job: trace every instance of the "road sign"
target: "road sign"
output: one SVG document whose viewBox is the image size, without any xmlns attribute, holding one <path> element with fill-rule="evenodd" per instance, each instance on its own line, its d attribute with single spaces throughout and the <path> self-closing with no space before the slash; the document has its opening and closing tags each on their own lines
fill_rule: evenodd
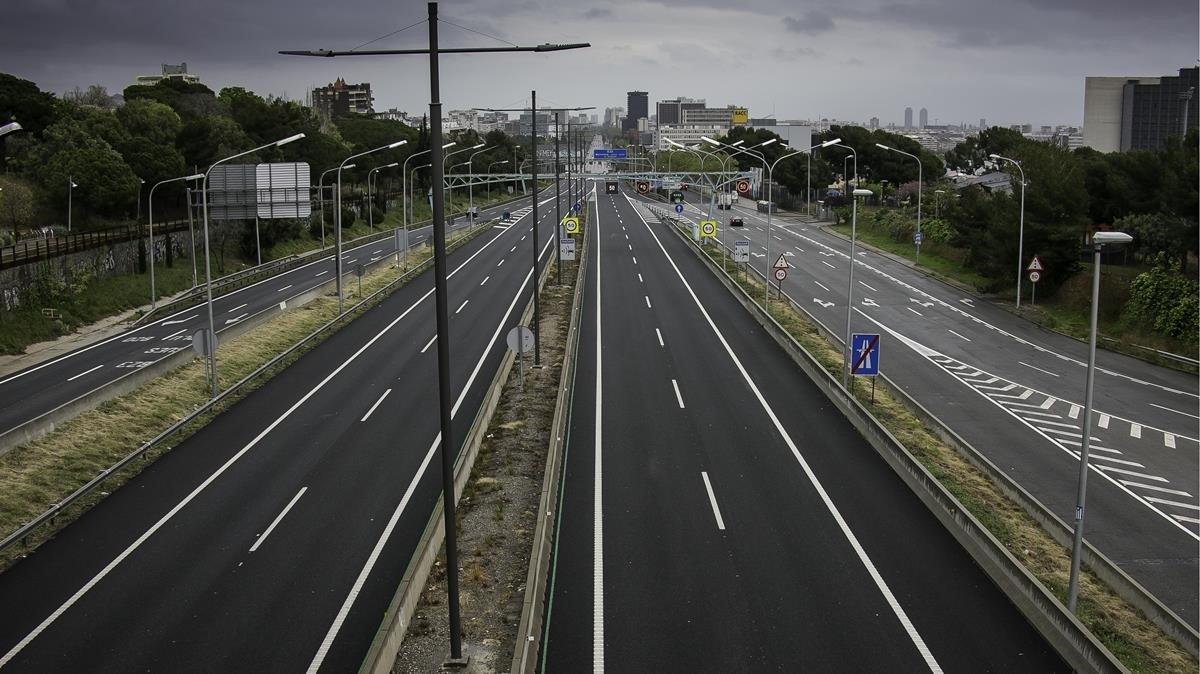
<svg viewBox="0 0 1200 674">
<path fill-rule="evenodd" d="M 572 211 L 577 213 L 581 212 L 582 208 L 581 204 L 579 202 L 575 202 L 572 207 Z"/>
<path fill-rule="evenodd" d="M 516 326 L 507 333 L 506 340 L 509 350 L 515 353 L 526 353 L 532 350 L 534 343 L 534 336 L 532 331 L 526 326 Z"/>
<path fill-rule="evenodd" d="M 749 180 L 743 179 L 739 179 L 736 183 L 736 190 L 741 194 L 745 194 L 749 193 L 750 189 L 750 184 Z"/>
<path fill-rule="evenodd" d="M 772 268 L 777 269 L 782 269 L 786 270 L 790 266 L 787 262 L 784 255 L 782 253 L 778 258 L 776 262 L 772 266 Z"/>
<path fill-rule="evenodd" d="M 913 236 L 913 240 L 915 245 L 921 245 L 923 238 L 923 232 L 915 232 Z"/>
<path fill-rule="evenodd" d="M 593 150 L 593 159 L 597 160 L 614 159 L 627 159 L 627 149 L 623 148 L 605 149 L 599 148 Z"/>
<path fill-rule="evenodd" d="M 560 240 L 560 258 L 563 260 L 571 261 L 575 260 L 576 242 L 574 238 L 565 238 Z"/>
<path fill-rule="evenodd" d="M 1041 273 L 1037 271 L 1030 271 L 1028 275 L 1029 280 L 1033 283 L 1039 282 L 1041 277 Z"/>
<path fill-rule="evenodd" d="M 1045 269 L 1039 258 L 1035 255 L 1026 270 L 1032 272 L 1036 271 L 1038 272 L 1045 271 Z"/>
<path fill-rule="evenodd" d="M 606 181 L 605 185 L 606 193 L 609 194 L 617 194 L 619 190 L 618 183 L 617 181 Z"/>
<path fill-rule="evenodd" d="M 192 334 L 192 345 L 194 350 L 199 356 L 206 357 L 210 355 L 215 348 L 217 340 L 207 328 L 201 328 Z M 208 337 L 207 341 L 204 337 Z"/>
<path fill-rule="evenodd" d="M 879 334 L 853 333 L 851 343 L 851 374 L 858 376 L 877 376 L 879 372 Z"/>
<path fill-rule="evenodd" d="M 781 282 L 786 279 L 787 273 L 787 269 L 776 269 L 774 272 L 774 277 L 777 281 Z"/>
<path fill-rule="evenodd" d="M 682 214 L 684 208 L 683 204 L 679 203 L 675 204 L 674 209 L 677 214 Z"/>
<path fill-rule="evenodd" d="M 744 263 L 749 262 L 750 246 L 750 241 L 746 240 L 735 241 L 732 256 L 733 263 Z"/>
<path fill-rule="evenodd" d="M 648 194 L 650 190 L 650 185 L 648 181 L 641 180 L 643 181 L 637 181 L 636 186 L 636 191 L 640 194 Z"/>
<path fill-rule="evenodd" d="M 670 199 L 672 203 L 678 204 L 682 204 L 684 201 L 684 194 L 680 191 L 672 191 L 670 195 Z"/>
<path fill-rule="evenodd" d="M 703 220 L 699 222 L 700 232 L 702 237 L 712 238 L 717 236 L 717 222 L 714 220 Z"/>
<path fill-rule="evenodd" d="M 572 216 L 564 218 L 564 223 L 565 229 L 568 234 L 577 234 L 580 230 L 580 223 L 579 218 Z"/>
</svg>

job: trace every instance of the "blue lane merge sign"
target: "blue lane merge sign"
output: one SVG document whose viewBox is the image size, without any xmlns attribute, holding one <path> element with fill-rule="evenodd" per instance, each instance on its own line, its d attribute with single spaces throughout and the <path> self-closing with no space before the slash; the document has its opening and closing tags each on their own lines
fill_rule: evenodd
<svg viewBox="0 0 1200 674">
<path fill-rule="evenodd" d="M 851 374 L 858 376 L 877 376 L 879 372 L 879 334 L 853 333 L 851 343 Z"/>
<path fill-rule="evenodd" d="M 613 149 L 593 149 L 593 158 L 597 160 L 608 159 L 627 159 L 627 149 L 623 148 L 617 148 Z"/>
</svg>

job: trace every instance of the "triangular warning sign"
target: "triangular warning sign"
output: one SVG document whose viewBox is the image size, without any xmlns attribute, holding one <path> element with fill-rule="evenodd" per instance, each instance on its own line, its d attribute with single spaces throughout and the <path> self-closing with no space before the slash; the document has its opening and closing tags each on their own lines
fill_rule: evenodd
<svg viewBox="0 0 1200 674">
<path fill-rule="evenodd" d="M 786 269 L 790 266 L 786 260 L 784 255 L 782 253 L 774 264 L 772 268 L 777 269 Z"/>
<path fill-rule="evenodd" d="M 1044 271 L 1044 267 L 1039 259 L 1036 255 L 1032 260 L 1027 269 L 1027 271 Z"/>
</svg>

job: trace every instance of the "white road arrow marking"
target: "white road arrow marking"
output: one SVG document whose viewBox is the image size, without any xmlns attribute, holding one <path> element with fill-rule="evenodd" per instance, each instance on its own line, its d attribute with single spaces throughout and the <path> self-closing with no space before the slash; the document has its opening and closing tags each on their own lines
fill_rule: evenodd
<svg viewBox="0 0 1200 674">
<path fill-rule="evenodd" d="M 973 301 L 972 299 L 968 298 L 963 298 L 958 301 L 966 306 L 974 308 Z"/>
<path fill-rule="evenodd" d="M 171 321 L 165 321 L 161 324 L 164 326 L 170 325 L 179 324 L 186 322 L 197 317 L 197 315 L 192 315 L 185 318 L 180 319 Z"/>
<path fill-rule="evenodd" d="M 820 305 L 824 308 L 828 308 L 834 306 L 834 303 L 832 302 L 823 301 L 815 297 L 814 296 L 813 302 Z"/>
<path fill-rule="evenodd" d="M 861 301 L 863 306 L 872 307 L 878 307 L 879 305 L 873 299 L 869 298 L 865 298 Z"/>
<path fill-rule="evenodd" d="M 910 302 L 915 303 L 925 308 L 928 308 L 934 306 L 934 302 L 923 302 L 915 298 L 910 297 Z"/>
<path fill-rule="evenodd" d="M 225 324 L 228 325 L 232 323 L 235 323 L 245 318 L 250 314 L 244 313 L 236 317 L 225 321 Z"/>
</svg>

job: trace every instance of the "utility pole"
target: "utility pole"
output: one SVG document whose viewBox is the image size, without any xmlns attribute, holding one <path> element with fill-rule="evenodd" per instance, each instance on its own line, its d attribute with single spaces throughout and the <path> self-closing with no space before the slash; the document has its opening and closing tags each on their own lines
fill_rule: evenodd
<svg viewBox="0 0 1200 674">
<path fill-rule="evenodd" d="M 540 305 L 538 289 L 538 252 L 539 244 L 538 191 L 537 119 L 536 90 L 531 90 L 531 144 L 532 188 L 533 248 L 533 267 L 532 288 L 534 349 L 534 367 L 540 367 Z"/>
<path fill-rule="evenodd" d="M 556 270 L 558 282 L 562 284 L 561 231 L 562 227 L 561 204 L 560 158 L 560 142 L 559 111 L 555 111 L 555 165 L 556 215 L 555 236 L 558 249 L 556 257 L 557 263 Z M 570 188 L 567 195 L 570 197 Z"/>
</svg>

